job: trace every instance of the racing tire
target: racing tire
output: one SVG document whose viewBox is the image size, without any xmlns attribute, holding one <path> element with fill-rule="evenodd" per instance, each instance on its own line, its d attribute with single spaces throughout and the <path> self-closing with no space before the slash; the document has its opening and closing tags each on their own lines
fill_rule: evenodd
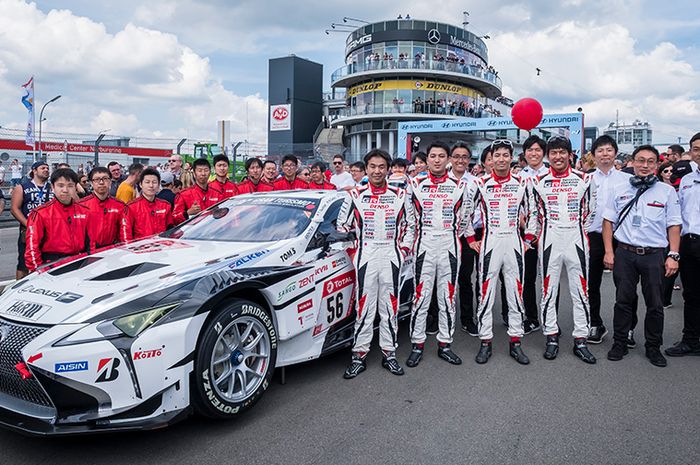
<svg viewBox="0 0 700 465">
<path fill-rule="evenodd" d="M 271 317 L 267 311 L 259 305 L 250 301 L 237 299 L 227 303 L 208 323 L 203 330 L 195 356 L 194 373 L 193 405 L 196 412 L 207 417 L 217 419 L 231 419 L 248 410 L 260 399 L 269 386 L 275 369 L 278 340 L 277 334 Z"/>
</svg>

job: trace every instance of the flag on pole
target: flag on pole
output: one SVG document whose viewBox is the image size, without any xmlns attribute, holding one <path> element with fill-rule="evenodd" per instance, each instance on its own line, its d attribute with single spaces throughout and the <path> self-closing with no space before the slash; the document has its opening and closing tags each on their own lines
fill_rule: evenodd
<svg viewBox="0 0 700 465">
<path fill-rule="evenodd" d="M 27 145 L 31 145 L 33 147 L 35 142 L 34 131 L 34 86 L 33 75 L 28 82 L 22 86 L 25 92 L 25 93 L 21 100 L 22 104 L 28 109 L 28 122 L 25 137 L 25 141 Z"/>
</svg>

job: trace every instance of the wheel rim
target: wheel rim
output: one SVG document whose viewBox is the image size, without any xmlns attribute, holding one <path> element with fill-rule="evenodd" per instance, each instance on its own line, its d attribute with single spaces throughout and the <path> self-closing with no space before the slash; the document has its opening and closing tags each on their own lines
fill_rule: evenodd
<svg viewBox="0 0 700 465">
<path fill-rule="evenodd" d="M 246 399 L 255 392 L 263 381 L 269 365 L 270 353 L 270 341 L 269 336 L 262 323 L 256 319 L 248 316 L 242 316 L 235 319 L 219 334 L 213 349 L 210 366 L 213 387 L 218 395 L 230 402 L 239 402 Z"/>
</svg>

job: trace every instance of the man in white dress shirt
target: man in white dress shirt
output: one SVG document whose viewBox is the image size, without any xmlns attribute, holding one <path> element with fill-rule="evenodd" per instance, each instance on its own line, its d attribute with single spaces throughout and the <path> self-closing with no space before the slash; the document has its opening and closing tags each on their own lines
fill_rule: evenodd
<svg viewBox="0 0 700 465">
<path fill-rule="evenodd" d="M 607 205 L 603 215 L 603 238 L 605 249 L 604 263 L 608 268 L 612 268 L 616 282 L 616 300 L 614 308 L 614 343 L 607 356 L 610 361 L 620 361 L 627 353 L 627 337 L 633 323 L 638 283 L 641 279 L 643 297 L 647 308 L 645 320 L 645 338 L 646 356 L 653 365 L 663 367 L 668 364 L 661 351 L 664 320 L 662 297 L 663 279 L 678 271 L 680 233 L 682 221 L 678 197 L 673 187 L 658 180 L 656 173 L 659 162 L 659 153 L 652 145 L 642 145 L 634 150 L 632 157 L 633 176 L 629 178 L 629 182 L 615 184 L 609 192 Z M 613 236 L 618 242 L 617 250 L 613 250 Z"/>
</svg>

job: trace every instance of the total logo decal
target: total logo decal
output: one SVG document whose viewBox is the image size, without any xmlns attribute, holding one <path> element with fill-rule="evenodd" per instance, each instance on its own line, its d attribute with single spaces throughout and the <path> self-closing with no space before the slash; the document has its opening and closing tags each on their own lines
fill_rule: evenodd
<svg viewBox="0 0 700 465">
<path fill-rule="evenodd" d="M 116 380 L 119 375 L 119 371 L 117 368 L 120 366 L 121 362 L 119 358 L 104 358 L 99 361 L 98 366 L 96 383 L 106 382 L 110 382 Z"/>
<path fill-rule="evenodd" d="M 70 372 L 87 371 L 89 368 L 88 361 L 76 361 L 74 362 L 63 362 L 55 363 L 55 370 L 54 368 L 55 373 L 63 373 Z"/>
<path fill-rule="evenodd" d="M 139 351 L 133 353 L 133 360 L 141 360 L 160 357 L 162 354 L 162 349 L 155 349 L 151 350 Z"/>
<path fill-rule="evenodd" d="M 353 284 L 355 280 L 355 274 L 354 269 L 338 276 L 331 280 L 325 283 L 324 287 L 323 298 Z"/>
</svg>

